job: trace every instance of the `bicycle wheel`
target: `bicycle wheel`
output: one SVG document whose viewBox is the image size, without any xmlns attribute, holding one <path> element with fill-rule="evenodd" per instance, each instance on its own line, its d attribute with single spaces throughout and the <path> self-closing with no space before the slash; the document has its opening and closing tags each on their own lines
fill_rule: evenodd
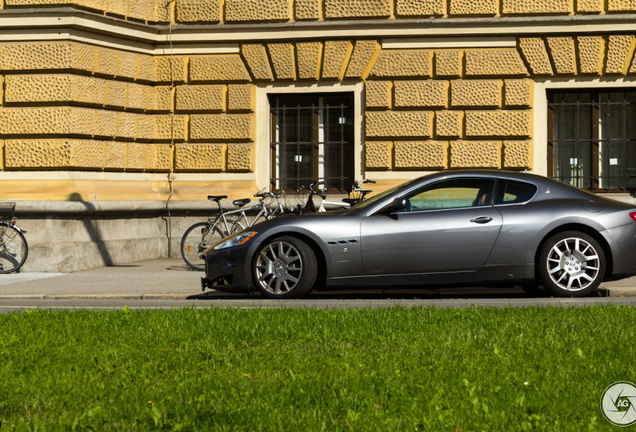
<svg viewBox="0 0 636 432">
<path fill-rule="evenodd" d="M 211 231 L 208 227 L 208 223 L 204 222 L 200 222 L 193 225 L 186 231 L 181 240 L 181 253 L 184 260 L 192 269 L 200 271 L 205 271 L 205 261 L 202 255 L 207 248 L 225 237 L 216 226 Z"/>
<path fill-rule="evenodd" d="M 26 260 L 28 253 L 28 246 L 25 237 L 19 230 L 12 226 L 8 225 L 0 225 L 0 274 L 5 274 L 14 272 L 21 268 Z"/>
</svg>

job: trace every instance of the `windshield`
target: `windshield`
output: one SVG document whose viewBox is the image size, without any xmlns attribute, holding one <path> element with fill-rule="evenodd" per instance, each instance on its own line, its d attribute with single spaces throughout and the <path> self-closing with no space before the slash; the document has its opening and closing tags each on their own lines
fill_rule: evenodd
<svg viewBox="0 0 636 432">
<path fill-rule="evenodd" d="M 397 191 L 405 189 L 409 187 L 413 183 L 420 180 L 416 179 L 411 181 L 401 184 L 387 190 L 359 203 L 359 204 L 355 205 L 354 209 L 361 209 L 366 208 L 372 205 L 378 201 L 391 194 Z"/>
</svg>

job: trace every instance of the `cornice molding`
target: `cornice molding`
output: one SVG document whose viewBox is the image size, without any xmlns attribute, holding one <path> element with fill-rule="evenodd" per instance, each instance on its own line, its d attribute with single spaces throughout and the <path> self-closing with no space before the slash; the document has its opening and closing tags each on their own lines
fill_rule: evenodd
<svg viewBox="0 0 636 432">
<path fill-rule="evenodd" d="M 240 43 L 271 41 L 298 41 L 314 39 L 384 39 L 387 44 L 395 43 L 401 44 L 410 38 L 417 39 L 422 46 L 432 43 L 437 47 L 445 44 L 439 41 L 448 40 L 450 46 L 457 45 L 472 38 L 484 42 L 484 46 L 504 40 L 509 41 L 520 36 L 636 33 L 636 14 L 475 18 L 453 18 L 381 20 L 340 20 L 312 22 L 191 25 L 144 24 L 65 7 L 41 9 L 0 10 L 0 42 L 15 42 L 53 40 L 73 40 L 153 55 L 161 55 L 170 52 L 177 55 L 196 54 L 238 53 Z"/>
</svg>

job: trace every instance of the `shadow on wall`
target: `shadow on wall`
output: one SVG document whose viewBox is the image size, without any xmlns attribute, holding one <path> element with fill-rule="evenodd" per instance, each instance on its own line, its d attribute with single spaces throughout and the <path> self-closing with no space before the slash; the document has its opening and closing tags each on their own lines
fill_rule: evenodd
<svg viewBox="0 0 636 432">
<path fill-rule="evenodd" d="M 114 266 L 113 261 L 104 241 L 100 230 L 90 214 L 91 213 L 84 215 L 79 215 L 82 219 L 84 226 L 92 241 L 92 242 L 96 244 L 104 266 Z M 92 203 L 84 201 L 79 193 L 73 193 L 69 196 L 68 201 L 79 203 L 85 207 L 87 211 L 92 212 L 96 210 L 96 208 Z"/>
</svg>

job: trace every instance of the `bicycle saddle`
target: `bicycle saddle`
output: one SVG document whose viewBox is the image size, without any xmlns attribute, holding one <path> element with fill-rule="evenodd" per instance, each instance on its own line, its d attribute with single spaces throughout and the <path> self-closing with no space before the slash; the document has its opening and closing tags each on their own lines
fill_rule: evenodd
<svg viewBox="0 0 636 432">
<path fill-rule="evenodd" d="M 251 199 L 247 198 L 243 199 L 235 200 L 234 199 L 233 204 L 238 207 L 242 207 L 251 201 Z"/>
<path fill-rule="evenodd" d="M 224 195 L 220 196 L 208 196 L 209 201 L 210 200 L 218 203 L 221 199 L 224 199 L 228 197 Z"/>
</svg>

